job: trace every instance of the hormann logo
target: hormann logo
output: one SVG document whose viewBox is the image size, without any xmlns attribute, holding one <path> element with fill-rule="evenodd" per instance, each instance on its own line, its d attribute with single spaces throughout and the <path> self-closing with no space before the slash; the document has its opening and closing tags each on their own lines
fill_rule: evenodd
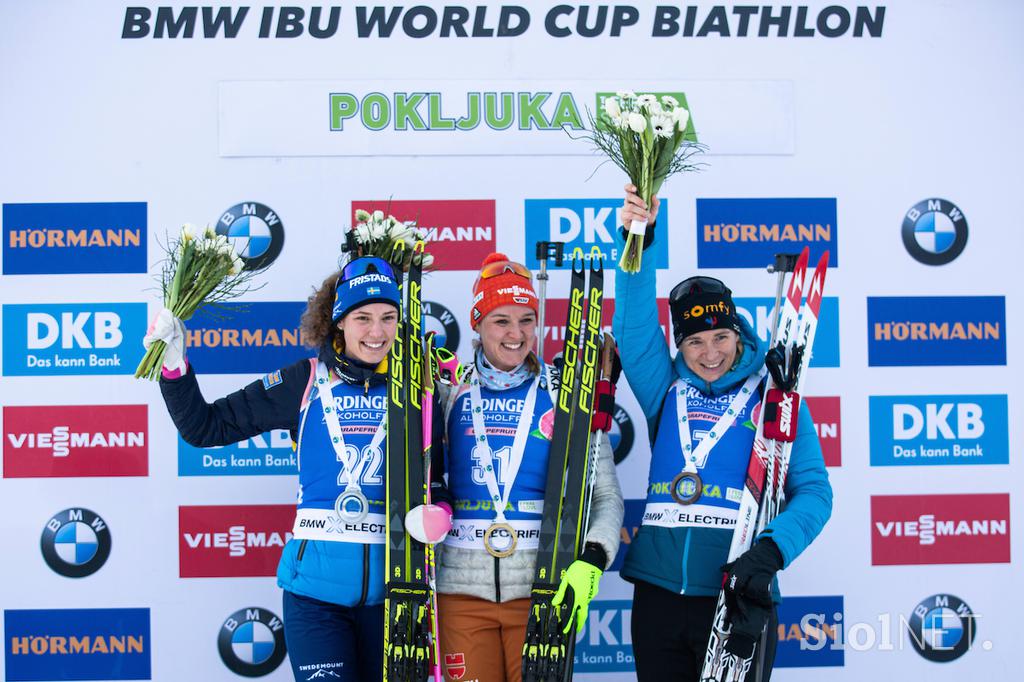
<svg viewBox="0 0 1024 682">
<path fill-rule="evenodd" d="M 870 366 L 941 366 L 964 365 L 1006 365 L 1005 296 L 944 296 L 940 297 L 871 297 L 867 298 L 868 320 L 868 362 Z"/>
<path fill-rule="evenodd" d="M 295 514 L 293 505 L 242 505 L 236 506 L 183 506 L 179 508 L 179 553 L 180 577 L 219 577 L 274 576 L 283 547 L 292 536 L 291 530 Z"/>
<path fill-rule="evenodd" d="M 5 477 L 146 476 L 148 472 L 148 407 L 144 405 L 91 405 L 87 406 L 8 406 L 3 408 L 4 426 L 3 462 Z"/>
<path fill-rule="evenodd" d="M 844 600 L 842 595 L 828 596 L 787 596 L 778 609 L 778 644 L 776 650 L 775 667 L 781 668 L 804 667 L 838 667 L 844 665 L 844 645 L 843 634 Z"/>
<path fill-rule="evenodd" d="M 871 501 L 872 545 L 872 565 L 991 563 L 1006 563 L 1010 561 L 1009 494 L 947 495 L 872 496 Z"/>
<path fill-rule="evenodd" d="M 226 309 L 213 312 L 202 309 L 187 323 L 186 340 L 189 357 L 197 366 L 208 367 L 213 371 L 225 374 L 271 372 L 309 355 L 301 345 L 300 318 L 306 304 L 301 302 L 260 302 L 243 304 L 237 309 Z"/>
<path fill-rule="evenodd" d="M 697 246 L 698 268 L 715 268 L 763 267 L 774 262 L 775 254 L 781 251 L 799 252 L 804 246 L 810 246 L 813 263 L 826 248 L 830 253 L 830 268 L 838 265 L 837 215 L 836 198 L 778 198 L 774 199 L 697 199 Z"/>
<path fill-rule="evenodd" d="M 146 327 L 146 305 L 139 303 L 69 304 L 4 305 L 2 314 L 4 334 L 3 355 L 3 371 L 6 376 L 49 375 L 132 374 L 145 351 L 138 341 L 144 335 Z"/>
<path fill-rule="evenodd" d="M 485 257 L 496 250 L 496 202 L 492 199 L 480 200 L 377 200 L 353 201 L 351 205 L 353 217 L 356 209 L 373 210 L 378 209 L 395 216 L 399 220 L 412 224 L 425 231 L 428 250 L 435 258 L 434 268 L 440 271 L 460 270 L 465 271 L 476 271 Z"/>
<path fill-rule="evenodd" d="M 4 610 L 6 680 L 130 680 L 151 679 L 150 609 L 111 609 Z"/>
<path fill-rule="evenodd" d="M 147 269 L 147 205 L 143 202 L 112 202 L 108 203 L 50 203 L 4 204 L 2 209 L 3 223 L 3 274 L 144 273 Z"/>
<path fill-rule="evenodd" d="M 872 466 L 986 464 L 1007 464 L 1009 460 L 1007 395 L 931 395 L 927 396 L 873 396 L 869 398 L 871 461 Z"/>
</svg>

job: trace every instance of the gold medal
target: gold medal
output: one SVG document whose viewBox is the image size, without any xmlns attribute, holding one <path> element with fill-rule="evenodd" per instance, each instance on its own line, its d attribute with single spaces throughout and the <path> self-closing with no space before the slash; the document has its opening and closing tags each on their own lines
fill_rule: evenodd
<svg viewBox="0 0 1024 682">
<path fill-rule="evenodd" d="M 505 522 L 498 522 L 490 525 L 484 533 L 483 542 L 486 551 L 491 555 L 497 558 L 504 558 L 510 556 L 514 553 L 517 542 L 515 531 L 511 525 Z M 503 531 L 504 535 L 499 535 L 495 538 L 496 531 Z"/>
</svg>

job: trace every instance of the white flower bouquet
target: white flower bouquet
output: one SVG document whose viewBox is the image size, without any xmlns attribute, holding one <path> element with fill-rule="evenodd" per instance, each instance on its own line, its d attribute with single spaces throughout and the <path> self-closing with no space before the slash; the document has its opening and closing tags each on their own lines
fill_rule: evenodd
<svg viewBox="0 0 1024 682">
<path fill-rule="evenodd" d="M 591 117 L 592 132 L 588 137 L 595 147 L 626 173 L 648 206 L 652 197 L 656 195 L 665 179 L 674 173 L 698 169 L 698 164 L 691 163 L 692 156 L 703 151 L 703 146 L 686 138 L 690 112 L 672 95 L 637 94 L 632 91 L 619 91 L 613 96 L 606 96 L 596 121 Z M 634 273 L 640 270 L 646 224 L 634 220 L 628 229 L 627 242 L 618 266 L 625 272 Z"/>
<path fill-rule="evenodd" d="M 170 241 L 160 278 L 164 306 L 180 320 L 189 320 L 198 309 L 207 305 L 221 303 L 246 293 L 251 288 L 249 282 L 256 271 L 244 270 L 244 264 L 227 238 L 208 227 L 201 233 L 192 225 L 186 223 L 176 238 Z M 157 340 L 147 350 L 135 372 L 135 377 L 156 380 L 160 377 L 166 346 L 163 341 Z"/>
<path fill-rule="evenodd" d="M 418 227 L 413 223 L 405 223 L 390 215 L 386 215 L 380 209 L 371 212 L 358 208 L 355 212 L 355 224 L 346 235 L 347 239 L 343 249 L 350 258 L 365 256 L 377 256 L 390 262 L 397 268 L 407 271 L 414 257 L 414 248 L 418 242 L 426 240 L 426 231 Z M 424 270 L 429 270 L 434 262 L 434 256 L 423 252 L 421 265 Z"/>
</svg>

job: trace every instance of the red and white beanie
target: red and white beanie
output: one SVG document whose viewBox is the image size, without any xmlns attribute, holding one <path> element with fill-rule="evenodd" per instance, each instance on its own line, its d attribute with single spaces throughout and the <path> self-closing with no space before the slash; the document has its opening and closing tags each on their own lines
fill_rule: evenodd
<svg viewBox="0 0 1024 682">
<path fill-rule="evenodd" d="M 484 260 L 481 266 L 481 272 L 473 286 L 474 297 L 471 312 L 471 327 L 475 330 L 482 319 L 494 309 L 507 305 L 520 305 L 528 307 L 537 313 L 539 309 L 539 300 L 533 286 L 529 272 L 523 265 L 510 261 L 504 253 L 491 253 Z"/>
</svg>

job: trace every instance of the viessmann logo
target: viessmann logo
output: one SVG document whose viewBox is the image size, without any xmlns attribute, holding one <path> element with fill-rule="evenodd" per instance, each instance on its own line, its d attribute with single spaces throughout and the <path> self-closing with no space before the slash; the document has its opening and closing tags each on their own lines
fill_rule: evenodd
<svg viewBox="0 0 1024 682">
<path fill-rule="evenodd" d="M 426 231 L 428 250 L 435 258 L 435 268 L 439 270 L 477 271 L 485 257 L 496 250 L 496 204 L 494 199 L 482 200 L 369 200 L 352 202 L 352 219 L 357 208 L 369 211 L 381 210 L 396 217 L 400 221 L 412 223 Z"/>
<path fill-rule="evenodd" d="M 143 202 L 108 202 L 104 203 L 32 203 L 3 205 L 3 274 L 144 273 L 147 269 L 147 205 Z"/>
<path fill-rule="evenodd" d="M 219 577 L 274 576 L 284 546 L 292 536 L 291 531 L 295 515 L 294 505 L 240 505 L 236 506 L 183 506 L 179 508 L 179 553 L 180 577 Z"/>
<path fill-rule="evenodd" d="M 4 478 L 102 476 L 146 476 L 148 472 L 148 407 L 144 405 L 90 405 L 86 406 L 7 406 L 3 408 L 4 428 L 3 458 Z"/>
<path fill-rule="evenodd" d="M 1010 562 L 1009 494 L 958 494 L 954 495 L 912 495 L 872 496 L 871 501 L 872 565 L 952 564 L 969 563 L 1006 563 Z"/>
<path fill-rule="evenodd" d="M 215 312 L 200 311 L 189 321 L 186 331 L 186 342 L 189 358 L 198 367 L 205 367 L 222 374 L 242 374 L 271 372 L 313 354 L 301 346 L 300 319 L 306 304 L 302 302 L 259 302 L 240 304 L 239 309 L 219 310 Z"/>
<path fill-rule="evenodd" d="M 549 298 L 546 303 L 546 311 L 544 337 L 544 358 L 549 361 L 557 354 L 563 351 L 566 329 L 565 325 L 568 311 L 568 298 Z M 667 299 L 657 299 L 659 323 L 666 339 L 671 342 L 670 332 L 671 328 Z M 610 333 L 614 311 L 614 299 L 605 298 L 603 303 L 601 331 Z"/>
</svg>

